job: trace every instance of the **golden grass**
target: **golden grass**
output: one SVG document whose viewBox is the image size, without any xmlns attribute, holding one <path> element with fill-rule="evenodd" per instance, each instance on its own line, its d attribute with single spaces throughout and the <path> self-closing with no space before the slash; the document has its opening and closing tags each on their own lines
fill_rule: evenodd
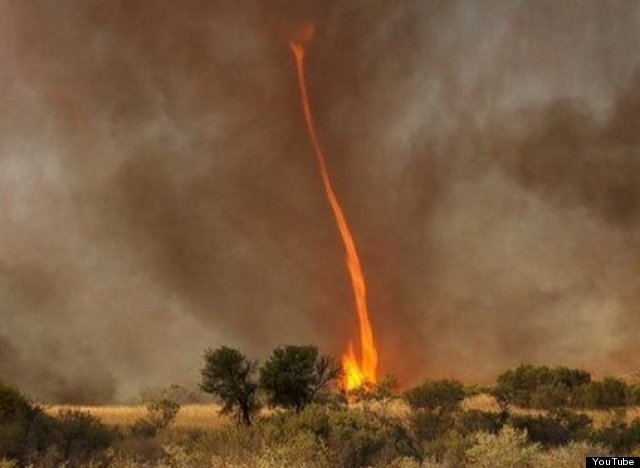
<svg viewBox="0 0 640 468">
<path fill-rule="evenodd" d="M 498 412 L 499 408 L 495 400 L 491 395 L 485 394 L 480 394 L 463 400 L 462 408 L 466 410 L 475 409 L 490 412 Z M 579 413 L 585 414 L 591 418 L 593 422 L 593 426 L 597 428 L 608 425 L 620 416 L 616 410 L 578 410 Z M 635 419 L 640 418 L 640 407 L 631 407 L 622 410 L 622 420 L 629 423 Z M 547 412 L 543 410 L 526 409 L 514 407 L 509 409 L 513 414 L 537 416 L 538 415 L 543 415 Z"/>
<path fill-rule="evenodd" d="M 107 425 L 113 426 L 117 425 L 124 426 L 132 425 L 137 419 L 145 417 L 147 412 L 144 406 L 138 405 L 134 406 L 118 405 L 90 406 L 64 405 L 50 405 L 45 407 L 45 410 L 48 414 L 55 415 L 61 410 L 77 410 L 89 413 L 97 418 L 103 423 Z M 181 429 L 211 429 L 222 425 L 230 420 L 226 417 L 218 415 L 220 407 L 214 404 L 190 404 L 182 406 L 172 426 Z"/>
<path fill-rule="evenodd" d="M 65 405 L 47 405 L 45 411 L 54 416 L 61 410 L 78 410 L 87 412 L 99 419 L 102 423 L 112 426 L 130 426 L 138 419 L 144 417 L 148 411 L 141 405 L 132 406 L 122 405 L 87 406 Z M 219 405 L 213 404 L 191 404 L 182 406 L 172 426 L 176 429 L 211 429 L 219 427 L 230 421 L 228 417 L 218 415 Z M 464 399 L 462 406 L 464 410 L 476 409 L 484 411 L 495 412 L 499 410 L 494 398 L 485 393 Z M 389 402 L 384 408 L 374 405 L 372 409 L 384 413 L 388 416 L 396 418 L 407 417 L 410 413 L 408 406 L 401 400 L 397 399 Z M 601 427 L 609 424 L 619 416 L 615 411 L 598 410 L 581 411 L 593 420 L 594 427 Z M 633 407 L 623 412 L 623 417 L 625 421 L 629 422 L 640 417 L 640 407 Z M 516 408 L 510 408 L 513 414 L 541 415 L 546 411 Z M 264 415 L 269 411 L 263 411 Z"/>
</svg>

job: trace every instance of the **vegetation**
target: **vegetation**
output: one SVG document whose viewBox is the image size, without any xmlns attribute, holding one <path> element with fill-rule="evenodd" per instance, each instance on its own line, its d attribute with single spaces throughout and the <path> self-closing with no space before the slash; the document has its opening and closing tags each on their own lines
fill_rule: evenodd
<svg viewBox="0 0 640 468">
<path fill-rule="evenodd" d="M 41 408 L 32 404 L 17 390 L 0 381 L 0 462 L 4 459 L 6 464 L 13 463 L 27 464 L 45 458 L 53 467 L 64 461 L 78 464 L 98 455 L 115 441 L 117 435 L 115 431 L 103 425 L 93 416 L 77 411 L 62 411 L 55 418 L 47 415 Z"/>
<path fill-rule="evenodd" d="M 426 381 L 414 388 L 405 392 L 405 398 L 410 407 L 414 410 L 425 410 L 441 414 L 448 413 L 457 409 L 465 396 L 464 386 L 460 382 L 452 380 L 439 380 L 437 381 Z"/>
<path fill-rule="evenodd" d="M 221 412 L 224 414 L 234 413 L 240 421 L 247 425 L 251 425 L 253 416 L 259 407 L 256 397 L 258 386 L 254 379 L 258 363 L 250 361 L 238 350 L 224 346 L 216 350 L 207 349 L 204 356 L 205 364 L 201 371 L 202 381 L 200 386 L 203 391 L 217 395 L 223 404 Z"/>
<path fill-rule="evenodd" d="M 236 420 L 220 415 L 215 425 L 176 424 L 186 403 L 193 400 L 186 390 L 176 385 L 142 395 L 143 413 L 114 427 L 103 424 L 94 414 L 66 408 L 56 411 L 35 406 L 15 389 L 0 383 L 0 468 L 27 466 L 38 468 L 62 466 L 121 467 L 272 467 L 289 466 L 312 467 L 532 467 L 583 466 L 585 455 L 637 454 L 640 449 L 640 419 L 629 418 L 629 406 L 637 404 L 638 387 L 612 377 L 594 381 L 588 373 L 577 369 L 523 366 L 501 373 L 494 387 L 465 386 L 456 380 L 427 380 L 398 395 L 396 379 L 391 375 L 346 396 L 329 384 L 341 374 L 333 358 L 321 356 L 313 346 L 285 346 L 275 349 L 261 368 L 238 351 L 227 347 L 205 350 L 201 389 L 218 397 L 223 414 L 233 414 Z M 259 411 L 261 401 L 276 411 Z"/>
<path fill-rule="evenodd" d="M 341 367 L 335 360 L 327 356 L 319 356 L 317 347 L 311 346 L 284 346 L 275 349 L 260 371 L 260 381 L 262 388 L 266 391 L 270 405 L 293 409 L 298 413 L 312 401 L 316 395 L 332 381 L 341 376 Z"/>
<path fill-rule="evenodd" d="M 161 430 L 165 428 L 175 420 L 181 408 L 180 401 L 185 399 L 186 391 L 184 388 L 177 385 L 172 385 L 157 392 L 143 393 L 141 397 L 142 402 L 148 413 L 143 417 L 137 419 L 131 429 L 135 434 L 149 437 L 153 437 Z"/>
<path fill-rule="evenodd" d="M 545 366 L 522 365 L 513 370 L 509 370 L 498 376 L 495 390 L 496 394 L 506 399 L 511 403 L 521 407 L 547 409 L 551 409 L 566 406 L 574 406 L 580 403 L 577 397 L 585 386 L 589 385 L 592 377 L 586 372 L 580 370 L 563 367 L 552 368 Z"/>
</svg>

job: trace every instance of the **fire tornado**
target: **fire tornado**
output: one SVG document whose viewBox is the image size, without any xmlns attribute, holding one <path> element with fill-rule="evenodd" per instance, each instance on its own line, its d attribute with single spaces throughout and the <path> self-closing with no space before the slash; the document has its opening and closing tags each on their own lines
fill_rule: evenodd
<svg viewBox="0 0 640 468">
<path fill-rule="evenodd" d="M 353 343 L 349 343 L 347 352 L 342 356 L 344 375 L 342 386 L 347 390 L 356 389 L 366 383 L 376 383 L 376 377 L 378 358 L 372 326 L 367 307 L 365 279 L 355 242 L 349 228 L 348 223 L 335 192 L 330 178 L 325 159 L 316 131 L 309 101 L 304 70 L 304 45 L 300 42 L 290 42 L 289 44 L 295 59 L 302 108 L 311 142 L 318 160 L 322 180 L 328 201 L 330 205 L 346 252 L 346 262 L 354 294 L 359 325 L 360 353 L 359 359 L 354 350 Z"/>
</svg>

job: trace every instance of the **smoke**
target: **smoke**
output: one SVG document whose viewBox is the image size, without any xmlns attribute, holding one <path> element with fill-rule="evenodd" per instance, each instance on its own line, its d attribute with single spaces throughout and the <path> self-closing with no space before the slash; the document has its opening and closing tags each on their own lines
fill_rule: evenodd
<svg viewBox="0 0 640 468">
<path fill-rule="evenodd" d="M 342 248 L 326 202 L 299 107 L 294 66 L 283 34 L 296 23 L 314 21 L 317 36 L 307 48 L 307 71 L 310 96 L 335 185 L 357 241 L 370 292 L 370 306 L 384 371 L 398 374 L 405 386 L 424 376 L 490 380 L 499 370 L 522 361 L 582 366 L 597 372 L 631 371 L 640 352 L 633 334 L 637 326 L 640 200 L 637 124 L 640 120 L 639 5 L 634 1 L 502 2 L 440 1 L 264 2 L 188 1 L 164 5 L 154 1 L 33 0 L 0 3 L 0 269 L 0 375 L 37 398 L 61 401 L 129 400 L 142 388 L 172 381 L 195 382 L 203 347 L 230 344 L 262 359 L 276 344 L 314 343 L 337 356 L 357 330 Z"/>
</svg>

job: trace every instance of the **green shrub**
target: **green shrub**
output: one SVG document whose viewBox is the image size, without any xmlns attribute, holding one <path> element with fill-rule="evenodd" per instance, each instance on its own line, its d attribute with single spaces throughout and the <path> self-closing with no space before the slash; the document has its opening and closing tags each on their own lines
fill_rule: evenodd
<svg viewBox="0 0 640 468">
<path fill-rule="evenodd" d="M 115 438 L 116 434 L 113 430 L 100 423 L 98 419 L 87 413 L 79 411 L 68 410 L 66 411 L 60 411 L 56 418 L 55 427 L 57 431 L 58 447 L 65 459 L 85 459 L 90 457 L 97 452 L 107 449 Z"/>
<path fill-rule="evenodd" d="M 307 432 L 302 432 L 295 435 L 290 439 L 284 443 L 277 444 L 266 446 L 257 458 L 256 465 L 262 467 L 285 467 L 287 466 L 305 468 L 307 467 L 320 468 L 335 466 L 331 463 L 331 456 L 323 441 L 314 437 L 313 435 Z"/>
<path fill-rule="evenodd" d="M 330 432 L 326 444 L 331 448 L 334 455 L 335 466 L 348 467 L 359 467 L 373 465 L 384 460 L 383 456 L 388 444 L 393 444 L 389 428 L 385 426 L 384 422 L 368 413 L 357 410 L 334 411 L 330 414 L 329 423 Z"/>
<path fill-rule="evenodd" d="M 630 403 L 636 406 L 640 406 L 640 382 L 636 382 L 633 386 L 630 387 L 630 395 L 631 399 Z"/>
<path fill-rule="evenodd" d="M 109 446 L 116 436 L 115 432 L 100 424 L 97 419 L 85 413 L 74 411 L 62 411 L 55 417 L 48 416 L 38 407 L 32 404 L 15 389 L 0 382 L 0 457 L 15 460 L 22 464 L 45 458 L 49 464 L 57 465 L 66 460 L 76 462 L 87 460 L 97 455 Z"/>
<path fill-rule="evenodd" d="M 16 389 L 0 382 L 0 457 L 19 460 L 25 460 L 30 456 L 46 449 L 55 439 L 55 432 L 52 418 L 45 415 L 41 409 L 33 405 Z"/>
<path fill-rule="evenodd" d="M 465 387 L 464 389 L 466 397 L 471 397 L 484 394 L 487 394 L 491 392 L 491 387 L 479 384 L 472 384 Z"/>
<path fill-rule="evenodd" d="M 465 435 L 477 432 L 496 433 L 503 427 L 504 423 L 501 414 L 473 409 L 470 410 L 458 412 L 455 417 L 455 427 L 458 432 Z"/>
<path fill-rule="evenodd" d="M 449 412 L 458 408 L 461 402 L 465 397 L 465 393 L 464 386 L 458 381 L 445 379 L 447 380 L 427 381 L 409 390 L 404 393 L 404 398 L 413 410 L 423 410 L 445 412 Z"/>
<path fill-rule="evenodd" d="M 308 406 L 301 412 L 294 416 L 287 413 L 277 413 L 264 422 L 263 426 L 269 441 L 274 441 L 278 443 L 287 439 L 298 433 L 307 432 L 313 434 L 316 438 L 326 440 L 329 436 L 331 432 L 330 421 L 330 416 L 333 411 L 340 411 L 340 408 L 333 408 L 322 405 L 313 404 Z"/>
<path fill-rule="evenodd" d="M 595 443 L 604 445 L 610 448 L 612 452 L 620 455 L 627 454 L 631 454 L 640 444 L 640 420 L 636 419 L 630 424 L 617 421 L 608 426 L 599 429 L 593 432 L 590 440 Z"/>
<path fill-rule="evenodd" d="M 275 418 L 283 425 L 288 418 L 281 420 L 279 414 L 272 417 L 257 419 L 254 424 L 250 426 L 234 424 L 227 424 L 203 431 L 199 431 L 179 437 L 172 435 L 170 442 L 184 448 L 185 452 L 190 455 L 193 460 L 202 460 L 202 465 L 198 464 L 194 466 L 218 466 L 231 467 L 258 466 L 257 461 L 269 447 L 280 447 L 286 444 L 303 431 L 296 432 L 289 430 L 276 431 L 273 427 Z"/>
<path fill-rule="evenodd" d="M 336 408 L 314 405 L 310 405 L 298 414 L 286 413 L 276 415 L 261 423 L 265 436 L 266 446 L 281 446 L 299 434 L 306 434 L 321 442 L 321 447 L 327 451 L 332 466 L 354 467 L 380 464 L 384 465 L 399 457 L 420 458 L 420 452 L 408 431 L 399 423 L 359 409 Z"/>
<path fill-rule="evenodd" d="M 562 367 L 556 367 L 521 365 L 515 369 L 509 370 L 498 376 L 497 384 L 493 391 L 498 397 L 512 404 L 523 407 L 551 409 L 567 406 L 574 406 L 576 402 L 577 390 L 591 382 L 590 374 L 581 370 Z"/>
<path fill-rule="evenodd" d="M 468 462 L 466 466 L 481 468 L 532 468 L 536 466 L 536 460 L 540 453 L 540 446 L 536 444 L 528 444 L 526 431 L 517 430 L 510 426 L 505 426 L 498 434 L 478 433 L 473 438 L 473 444 L 466 452 Z"/>
<path fill-rule="evenodd" d="M 566 445 L 546 450 L 540 453 L 535 462 L 535 468 L 583 468 L 585 465 L 585 460 L 587 456 L 605 456 L 610 453 L 604 446 L 597 444 L 592 444 L 585 441 L 579 442 L 571 442 Z"/>
<path fill-rule="evenodd" d="M 148 412 L 144 417 L 137 419 L 132 426 L 131 429 L 134 434 L 147 437 L 154 437 L 161 430 L 165 428 L 174 421 L 181 408 L 179 401 L 186 398 L 186 391 L 181 387 L 176 385 L 172 385 L 156 392 L 144 393 L 141 397 L 142 402 Z"/>
<path fill-rule="evenodd" d="M 571 441 L 582 440 L 588 437 L 591 426 L 591 421 L 589 417 L 585 415 L 576 413 L 565 409 L 553 411 L 546 416 L 511 416 L 510 423 L 514 428 L 526 431 L 530 441 L 539 443 L 545 446 L 553 446 L 564 445 Z"/>
<path fill-rule="evenodd" d="M 595 381 L 582 387 L 579 396 L 579 405 L 585 408 L 590 408 L 601 409 L 625 407 L 629 403 L 633 401 L 632 389 L 623 381 L 619 379 L 611 377 L 607 377 L 600 381 Z"/>
<path fill-rule="evenodd" d="M 623 407 L 637 400 L 633 389 L 622 380 L 611 377 L 605 378 L 601 381 L 591 381 L 591 375 L 581 370 L 562 367 L 552 368 L 545 366 L 522 365 L 515 369 L 507 371 L 498 377 L 497 384 L 492 391 L 497 400 L 502 404 L 509 403 L 522 407 L 552 410 L 565 407 L 577 407 L 598 409 Z"/>
<path fill-rule="evenodd" d="M 465 436 L 454 429 L 433 440 L 422 443 L 423 456 L 424 458 L 438 464 L 442 463 L 444 466 L 451 467 L 465 466 L 467 458 L 465 453 L 472 445 L 472 438 Z"/>
<path fill-rule="evenodd" d="M 452 413 L 448 412 L 441 413 L 425 411 L 418 411 L 410 416 L 410 422 L 413 432 L 419 440 L 429 442 L 441 437 L 449 431 L 453 427 L 454 419 Z"/>
</svg>

